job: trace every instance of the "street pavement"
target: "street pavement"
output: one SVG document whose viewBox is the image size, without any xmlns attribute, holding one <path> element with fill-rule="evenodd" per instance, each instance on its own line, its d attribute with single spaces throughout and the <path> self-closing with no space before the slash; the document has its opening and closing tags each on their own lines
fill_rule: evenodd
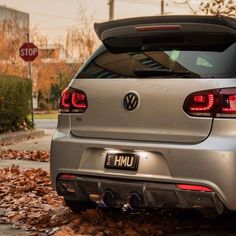
<svg viewBox="0 0 236 236">
<path fill-rule="evenodd" d="M 47 129 L 51 130 L 56 129 L 57 125 L 57 119 L 35 119 L 34 122 L 35 124 L 35 128 L 38 129 Z"/>
</svg>

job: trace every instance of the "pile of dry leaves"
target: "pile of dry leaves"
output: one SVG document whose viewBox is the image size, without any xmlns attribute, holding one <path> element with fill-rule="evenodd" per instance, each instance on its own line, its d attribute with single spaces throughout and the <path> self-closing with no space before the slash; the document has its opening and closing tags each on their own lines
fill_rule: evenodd
<svg viewBox="0 0 236 236">
<path fill-rule="evenodd" d="M 0 151 L 0 159 L 9 160 L 9 159 L 26 160 L 37 161 L 44 162 L 48 162 L 49 160 L 49 152 L 43 151 L 20 151 L 8 149 L 9 150 L 6 150 Z"/>
<path fill-rule="evenodd" d="M 62 198 L 58 196 L 52 189 L 50 180 L 49 173 L 41 169 L 35 169 L 25 170 L 13 165 L 11 168 L 0 169 L 0 223 L 11 223 L 26 230 L 31 231 L 31 235 L 49 235 L 54 234 L 58 236 L 67 235 L 161 235 L 165 232 L 171 231 L 175 228 L 177 223 L 176 218 L 167 222 L 159 217 L 154 218 L 149 215 L 131 215 L 123 213 L 108 215 L 97 209 L 87 211 L 78 215 L 74 214 L 65 206 Z"/>
<path fill-rule="evenodd" d="M 0 222 L 4 223 L 10 222 L 16 225 L 19 225 L 27 230 L 38 230 L 59 225 L 61 225 L 68 217 L 71 213 L 63 204 L 62 198 L 60 197 L 52 190 L 48 172 L 41 169 L 36 169 L 24 170 L 16 166 L 12 166 L 11 168 L 0 169 L 0 208 L 3 210 L 0 218 Z"/>
</svg>

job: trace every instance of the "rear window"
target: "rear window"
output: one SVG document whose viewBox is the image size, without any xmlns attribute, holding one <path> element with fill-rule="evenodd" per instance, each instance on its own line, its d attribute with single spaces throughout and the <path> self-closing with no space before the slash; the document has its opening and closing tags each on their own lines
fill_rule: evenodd
<svg viewBox="0 0 236 236">
<path fill-rule="evenodd" d="M 159 77 L 163 78 L 167 77 L 196 78 L 236 78 L 236 43 L 229 46 L 222 51 L 214 50 L 190 50 L 192 49 L 184 50 L 178 49 L 174 47 L 167 50 L 153 50 L 142 52 L 133 52 L 114 54 L 106 50 L 105 50 L 83 67 L 78 74 L 76 78 L 135 78 L 139 77 L 134 71 L 141 70 L 162 70 L 160 71 L 167 70 L 173 72 L 173 74 L 171 73 L 158 75 L 157 73 L 148 73 L 147 77 Z M 187 73 L 174 74 L 174 72 L 189 72 Z"/>
</svg>

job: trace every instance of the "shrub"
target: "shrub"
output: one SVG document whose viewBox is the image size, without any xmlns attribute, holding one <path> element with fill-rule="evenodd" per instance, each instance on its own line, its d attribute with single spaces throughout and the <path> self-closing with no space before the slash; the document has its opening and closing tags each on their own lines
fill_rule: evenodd
<svg viewBox="0 0 236 236">
<path fill-rule="evenodd" d="M 26 126 L 30 127 L 30 123 L 27 117 L 30 113 L 30 101 L 32 90 L 32 82 L 28 79 L 17 77 L 16 76 L 2 75 L 0 73 L 0 133 L 8 131 L 15 131 L 24 129 Z"/>
</svg>

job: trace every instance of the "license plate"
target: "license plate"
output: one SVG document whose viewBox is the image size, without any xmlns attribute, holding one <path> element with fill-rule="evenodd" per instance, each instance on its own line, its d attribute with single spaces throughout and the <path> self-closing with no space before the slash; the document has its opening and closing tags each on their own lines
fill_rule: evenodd
<svg viewBox="0 0 236 236">
<path fill-rule="evenodd" d="M 139 159 L 139 155 L 135 154 L 117 153 L 107 153 L 105 161 L 105 168 L 119 169 L 130 170 L 137 170 L 138 168 Z"/>
</svg>

